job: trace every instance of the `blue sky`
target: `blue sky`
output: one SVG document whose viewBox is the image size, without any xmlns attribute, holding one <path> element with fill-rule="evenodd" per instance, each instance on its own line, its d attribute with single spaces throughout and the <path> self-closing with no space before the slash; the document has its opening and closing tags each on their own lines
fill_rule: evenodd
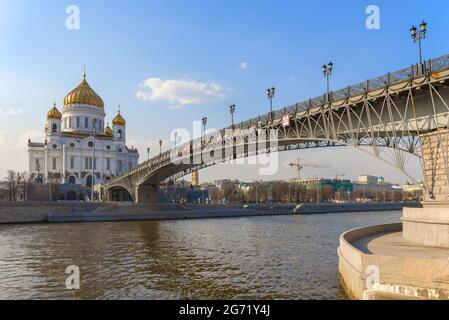
<svg viewBox="0 0 449 320">
<path fill-rule="evenodd" d="M 81 81 L 83 65 L 87 65 L 88 81 L 105 101 L 109 122 L 114 115 L 119 104 L 128 123 L 128 138 L 142 149 L 160 139 L 167 139 L 173 128 L 192 128 L 192 121 L 208 116 L 210 127 L 218 128 L 229 125 L 230 118 L 227 106 L 237 104 L 236 122 L 268 112 L 265 89 L 273 84 L 276 88 L 275 107 L 289 105 L 323 93 L 326 86 L 319 66 L 331 60 L 335 65 L 331 81 L 332 88 L 336 89 L 410 65 L 418 60 L 417 46 L 410 40 L 409 29 L 412 24 L 418 25 L 424 18 L 429 24 L 428 38 L 424 43 L 424 58 L 435 57 L 449 53 L 448 22 L 449 3 L 444 0 L 436 0 L 426 3 L 411 0 L 381 1 L 348 0 L 344 1 L 260 1 L 252 0 L 128 1 L 0 1 L 0 128 L 0 144 L 4 150 L 9 150 L 22 160 L 10 162 L 10 157 L 0 156 L 1 171 L 10 166 L 26 167 L 26 154 L 22 145 L 25 136 L 38 137 L 43 127 L 45 116 L 55 97 L 59 108 L 65 95 Z M 311 151 L 303 155 L 305 159 L 320 159 L 325 154 L 336 155 L 332 171 L 350 170 L 347 166 L 353 151 Z M 380 8 L 381 30 L 368 30 L 365 26 L 365 8 L 372 3 Z M 68 30 L 65 26 L 67 5 L 77 5 L 80 9 L 80 30 Z M 136 95 L 140 91 L 149 91 L 141 84 L 148 78 L 158 79 L 159 95 Z M 396 181 L 404 178 L 380 164 L 376 170 Z M 232 176 L 238 169 L 230 168 L 222 176 L 208 169 L 205 177 L 212 179 Z M 193 86 L 196 91 L 190 100 L 178 98 L 190 94 Z M 287 167 L 278 177 L 285 177 L 292 173 Z M 290 153 L 282 156 L 285 161 L 299 154 Z M 366 173 L 362 165 L 352 175 Z"/>
</svg>

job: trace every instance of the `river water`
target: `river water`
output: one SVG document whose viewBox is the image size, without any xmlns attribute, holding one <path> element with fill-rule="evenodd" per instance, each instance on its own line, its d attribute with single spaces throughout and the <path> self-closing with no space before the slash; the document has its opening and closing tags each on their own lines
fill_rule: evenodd
<svg viewBox="0 0 449 320">
<path fill-rule="evenodd" d="M 0 299 L 346 299 L 338 279 L 338 266 L 337 248 L 340 234 L 349 229 L 362 226 L 400 221 L 401 211 L 393 212 L 351 213 L 196 220 L 135 222 L 56 224 L 0 225 Z M 66 268 L 69 264 L 80 267 L 80 290 L 66 290 Z"/>
</svg>

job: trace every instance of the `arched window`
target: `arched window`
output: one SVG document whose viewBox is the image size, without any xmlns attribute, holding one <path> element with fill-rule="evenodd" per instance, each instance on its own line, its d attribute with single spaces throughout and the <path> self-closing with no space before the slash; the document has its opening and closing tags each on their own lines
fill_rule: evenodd
<svg viewBox="0 0 449 320">
<path fill-rule="evenodd" d="M 76 180 L 74 176 L 70 176 L 69 179 L 69 184 L 76 184 Z"/>
<path fill-rule="evenodd" d="M 73 191 L 71 191 L 67 193 L 67 200 L 70 201 L 76 201 L 77 197 L 76 193 Z"/>
<path fill-rule="evenodd" d="M 118 131 L 118 138 L 122 138 L 122 131 L 120 128 Z"/>
<path fill-rule="evenodd" d="M 55 124 L 52 124 L 52 131 L 53 133 L 57 132 L 57 124 L 53 123 Z"/>
</svg>

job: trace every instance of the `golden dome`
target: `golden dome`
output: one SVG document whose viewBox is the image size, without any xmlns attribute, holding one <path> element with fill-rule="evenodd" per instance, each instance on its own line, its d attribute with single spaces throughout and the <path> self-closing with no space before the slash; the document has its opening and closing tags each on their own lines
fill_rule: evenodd
<svg viewBox="0 0 449 320">
<path fill-rule="evenodd" d="M 118 125 L 125 126 L 126 124 L 126 123 L 125 119 L 121 116 L 120 111 L 120 105 L 119 108 L 117 116 L 113 119 L 112 123 L 114 124 L 112 125 Z"/>
<path fill-rule="evenodd" d="M 100 96 L 90 87 L 86 80 L 86 76 L 84 74 L 84 78 L 77 88 L 71 91 L 64 99 L 64 105 L 77 104 L 84 104 L 94 106 L 101 108 L 104 108 L 104 103 Z"/>
<path fill-rule="evenodd" d="M 49 131 L 48 130 L 48 124 L 49 123 L 45 124 L 45 132 Z"/>
<path fill-rule="evenodd" d="M 104 135 L 108 137 L 112 137 L 113 136 L 113 132 L 109 125 L 109 123 L 108 123 L 104 130 Z"/>
<path fill-rule="evenodd" d="M 51 119 L 60 120 L 62 119 L 62 115 L 56 107 L 56 105 L 55 103 L 53 107 L 47 114 L 47 119 Z"/>
</svg>

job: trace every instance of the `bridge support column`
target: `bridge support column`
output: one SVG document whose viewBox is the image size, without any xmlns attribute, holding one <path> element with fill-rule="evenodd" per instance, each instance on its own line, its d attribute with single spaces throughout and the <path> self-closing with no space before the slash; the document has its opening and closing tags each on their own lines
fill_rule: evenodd
<svg viewBox="0 0 449 320">
<path fill-rule="evenodd" d="M 139 186 L 134 186 L 135 190 L 134 195 L 135 193 L 135 200 L 134 198 L 135 203 L 159 203 L 160 201 L 159 197 L 158 196 L 158 187 L 154 186 L 151 186 L 141 185 Z"/>
<path fill-rule="evenodd" d="M 428 193 L 424 197 L 423 208 L 405 208 L 403 215 L 403 234 L 404 238 L 413 242 L 429 246 L 449 248 L 449 168 L 448 148 L 449 144 L 449 131 L 444 128 L 421 137 L 423 153 L 423 170 L 428 188 Z"/>
</svg>

